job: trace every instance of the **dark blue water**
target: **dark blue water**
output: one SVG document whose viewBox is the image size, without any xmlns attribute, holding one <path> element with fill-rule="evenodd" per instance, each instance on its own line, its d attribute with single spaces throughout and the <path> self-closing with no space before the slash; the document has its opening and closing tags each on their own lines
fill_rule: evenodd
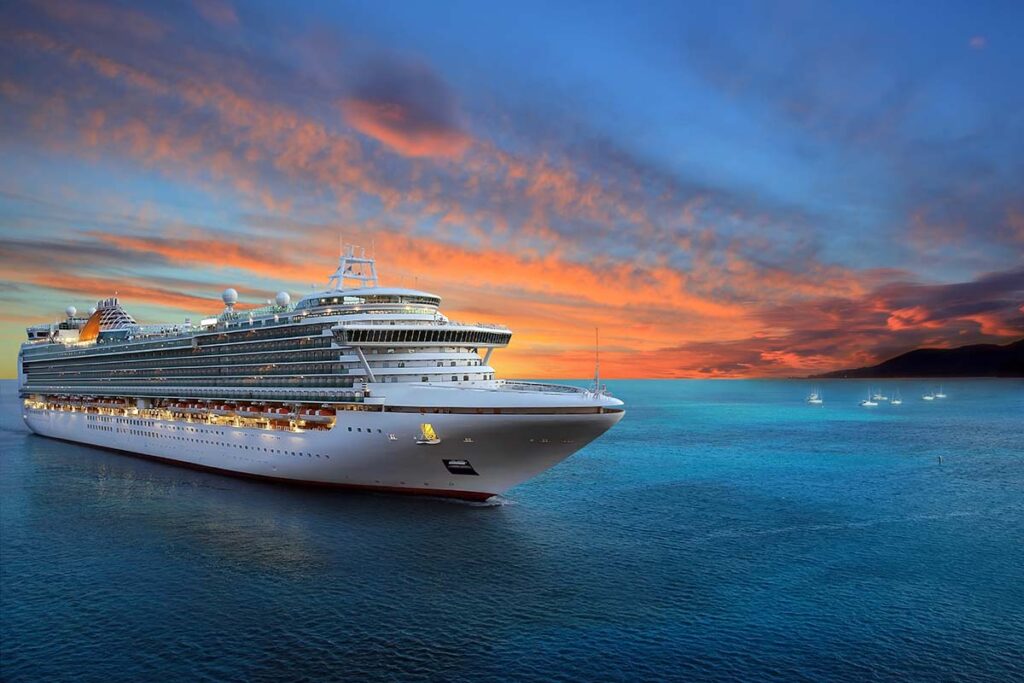
<svg viewBox="0 0 1024 683">
<path fill-rule="evenodd" d="M 947 381 L 947 400 L 923 403 L 924 382 L 886 383 L 902 389 L 903 407 L 857 408 L 865 382 L 826 382 L 823 408 L 803 404 L 809 384 L 791 381 L 626 381 L 609 383 L 630 409 L 620 426 L 558 468 L 510 493 L 506 505 L 487 507 L 388 496 L 307 491 L 204 474 L 29 435 L 21 426 L 12 382 L 4 382 L 0 444 L 0 588 L 0 678 L 7 680 L 630 680 L 642 679 L 1021 680 L 1024 671 L 1024 383 L 1017 381 Z"/>
</svg>

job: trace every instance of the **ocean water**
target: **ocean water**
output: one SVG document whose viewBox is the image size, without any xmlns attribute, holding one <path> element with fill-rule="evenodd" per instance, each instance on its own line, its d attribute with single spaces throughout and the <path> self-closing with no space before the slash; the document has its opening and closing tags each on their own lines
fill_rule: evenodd
<svg viewBox="0 0 1024 683">
<path fill-rule="evenodd" d="M 274 680 L 516 680 L 520 681 L 709 680 L 1023 680 L 1024 661 L 1024 381 L 946 381 L 947 400 L 926 403 L 919 396 L 934 385 L 921 381 L 885 382 L 887 392 L 900 387 L 905 405 L 859 408 L 868 381 L 823 381 L 825 406 L 803 404 L 811 383 L 798 381 L 609 381 L 629 412 L 616 428 L 560 466 L 509 493 L 500 505 L 484 506 L 371 494 L 312 491 L 206 474 L 31 435 L 21 425 L 13 382 L 3 382 L 0 412 L 0 680 L 9 681 Z"/>
</svg>

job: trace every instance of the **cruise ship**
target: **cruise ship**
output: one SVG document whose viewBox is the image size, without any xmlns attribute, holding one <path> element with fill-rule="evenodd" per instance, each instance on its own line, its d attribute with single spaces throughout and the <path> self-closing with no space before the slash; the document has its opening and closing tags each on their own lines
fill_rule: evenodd
<svg viewBox="0 0 1024 683">
<path fill-rule="evenodd" d="M 140 326 L 115 297 L 102 300 L 84 317 L 70 306 L 61 322 L 30 327 L 19 353 L 18 378 L 24 421 L 35 434 L 107 448 L 216 472 L 294 483 L 481 500 L 500 494 L 561 462 L 616 424 L 624 415 L 623 402 L 609 395 L 596 376 L 591 388 L 496 379 L 491 357 L 510 343 L 512 331 L 500 325 L 455 323 L 440 312 L 441 297 L 420 290 L 379 286 L 375 260 L 357 247 L 346 246 L 326 287 L 293 302 L 285 291 L 261 308 L 239 311 L 237 291 L 226 289 L 221 314 L 192 323 Z"/>
</svg>

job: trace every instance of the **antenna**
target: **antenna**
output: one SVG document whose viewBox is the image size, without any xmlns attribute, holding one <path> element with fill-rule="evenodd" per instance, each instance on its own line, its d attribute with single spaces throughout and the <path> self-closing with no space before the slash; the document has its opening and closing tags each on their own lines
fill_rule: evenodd
<svg viewBox="0 0 1024 683">
<path fill-rule="evenodd" d="M 599 328 L 595 327 L 595 366 L 594 389 L 595 393 L 600 393 L 599 357 Z"/>
<path fill-rule="evenodd" d="M 333 291 L 340 291 L 344 289 L 347 280 L 357 280 L 360 287 L 378 287 L 378 281 L 374 259 L 366 257 L 365 249 L 352 245 L 346 246 L 343 243 L 338 268 L 329 278 L 327 288 Z"/>
</svg>

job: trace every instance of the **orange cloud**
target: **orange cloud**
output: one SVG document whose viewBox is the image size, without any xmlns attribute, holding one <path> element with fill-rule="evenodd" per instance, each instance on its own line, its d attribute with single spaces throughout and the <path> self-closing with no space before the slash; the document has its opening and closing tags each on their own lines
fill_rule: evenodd
<svg viewBox="0 0 1024 683">
<path fill-rule="evenodd" d="M 898 330 L 909 329 L 917 327 L 934 327 L 938 324 L 933 321 L 929 322 L 930 312 L 925 308 L 921 306 L 910 307 L 894 310 L 887 319 L 886 324 L 889 330 Z"/>
<path fill-rule="evenodd" d="M 76 296 L 99 300 L 116 294 L 122 299 L 122 303 L 131 302 L 151 306 L 164 307 L 187 312 L 201 312 L 217 310 L 219 301 L 216 297 L 207 298 L 140 283 L 131 280 L 69 275 L 54 273 L 28 275 L 25 281 L 37 286 L 70 293 Z"/>
<path fill-rule="evenodd" d="M 1024 334 L 1024 327 L 1015 327 L 1009 324 L 998 316 L 993 314 L 979 314 L 964 316 L 959 319 L 977 323 L 982 333 L 988 335 L 1004 337 L 1019 337 Z"/>
<path fill-rule="evenodd" d="M 290 281 L 303 281 L 309 279 L 311 271 L 308 265 L 292 262 L 284 255 L 288 252 L 287 245 L 274 243 L 262 248 L 241 245 L 234 241 L 208 238 L 176 238 L 138 237 L 117 234 L 89 233 L 96 239 L 128 251 L 157 255 L 174 264 L 191 267 L 246 270 L 260 277 L 271 277 L 277 280 Z"/>
<path fill-rule="evenodd" d="M 418 124 L 407 107 L 396 103 L 376 103 L 349 99 L 342 103 L 342 110 L 348 123 L 356 130 L 383 143 L 400 154 L 412 157 L 436 157 L 459 158 L 471 144 L 470 138 L 461 132 L 443 127 Z"/>
</svg>

